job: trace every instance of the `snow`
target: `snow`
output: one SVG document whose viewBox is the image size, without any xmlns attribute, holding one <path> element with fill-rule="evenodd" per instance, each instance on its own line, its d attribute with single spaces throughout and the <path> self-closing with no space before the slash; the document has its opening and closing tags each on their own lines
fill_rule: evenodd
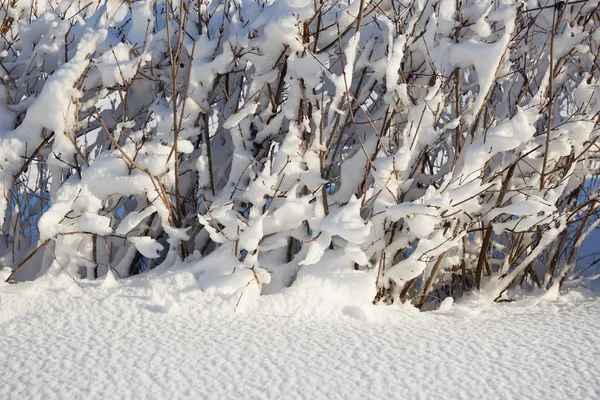
<svg viewBox="0 0 600 400">
<path fill-rule="evenodd" d="M 597 362 L 600 351 L 600 298 L 574 292 L 559 298 L 529 297 L 510 304 L 481 305 L 475 295 L 456 304 L 446 300 L 437 312 L 420 313 L 411 307 L 379 307 L 360 303 L 348 288 L 360 291 L 359 271 L 347 285 L 327 286 L 328 278 L 310 273 L 284 293 L 259 297 L 249 293 L 243 309 L 237 295 L 203 293 L 193 275 L 181 272 L 117 281 L 109 274 L 108 283 L 83 282 L 83 290 L 67 279 L 43 279 L 18 285 L 0 285 L 0 362 L 3 367 L 0 391 L 12 398 L 317 398 L 348 399 L 373 398 L 427 398 L 588 399 L 600 397 Z M 315 287 L 313 296 L 306 295 Z"/>
<path fill-rule="evenodd" d="M 60 1 L 56 8 L 22 0 L 7 3 L 0 55 L 0 217 L 0 377 L 0 391 L 16 398 L 76 397 L 423 398 L 600 398 L 595 378 L 598 347 L 598 299 L 574 291 L 559 298 L 559 291 L 578 290 L 600 276 L 597 260 L 600 190 L 598 180 L 600 95 L 596 55 L 600 33 L 594 18 L 600 0 L 573 3 L 560 12 L 535 0 L 334 1 L 288 0 L 238 0 L 187 2 Z M 494 304 L 499 299 L 518 299 L 517 304 Z M 420 313 L 411 303 L 433 312 Z"/>
<path fill-rule="evenodd" d="M 118 227 L 115 232 L 120 235 L 125 235 L 142 222 L 146 218 L 157 211 L 155 206 L 149 206 L 144 210 L 140 212 L 132 212 L 125 217 L 120 223 Z"/>
<path fill-rule="evenodd" d="M 129 239 L 136 247 L 141 254 L 146 257 L 151 258 L 159 258 L 159 251 L 163 250 L 163 246 L 154 239 L 148 236 L 142 236 L 140 237 L 130 237 Z"/>
<path fill-rule="evenodd" d="M 346 207 L 339 209 L 327 216 L 320 226 L 321 230 L 330 234 L 331 235 L 338 235 L 350 242 L 357 243 L 363 242 L 371 229 L 371 223 L 365 223 L 360 216 L 360 210 L 361 206 L 360 202 L 356 197 L 352 197 Z"/>
</svg>

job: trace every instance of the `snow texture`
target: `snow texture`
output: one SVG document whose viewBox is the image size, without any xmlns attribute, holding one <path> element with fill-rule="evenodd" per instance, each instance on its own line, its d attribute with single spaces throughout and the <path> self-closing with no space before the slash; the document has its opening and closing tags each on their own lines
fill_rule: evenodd
<svg viewBox="0 0 600 400">
<path fill-rule="evenodd" d="M 598 359 L 600 351 L 600 299 L 575 293 L 555 299 L 540 297 L 523 299 L 513 304 L 480 305 L 476 296 L 453 306 L 450 298 L 434 313 L 420 313 L 411 307 L 376 307 L 360 299 L 360 272 L 355 280 L 359 301 L 346 286 L 326 287 L 327 279 L 313 274 L 310 285 L 296 284 L 286 292 L 271 296 L 210 296 L 202 292 L 193 275 L 179 272 L 149 279 L 135 278 L 117 283 L 109 273 L 109 284 L 85 283 L 83 290 L 65 279 L 53 280 L 43 279 L 17 286 L 1 285 L 0 338 L 2 374 L 0 389 L 3 399 L 50 398 L 232 398 L 255 399 L 300 398 L 354 399 L 379 398 L 591 399 L 600 397 Z M 252 309 L 242 307 L 245 300 L 254 304 Z"/>
</svg>

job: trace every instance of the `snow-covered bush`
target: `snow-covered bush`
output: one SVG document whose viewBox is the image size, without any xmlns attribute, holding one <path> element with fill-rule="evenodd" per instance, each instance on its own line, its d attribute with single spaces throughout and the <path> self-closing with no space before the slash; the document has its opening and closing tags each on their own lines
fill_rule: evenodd
<svg viewBox="0 0 600 400">
<path fill-rule="evenodd" d="M 8 281 L 30 279 L 46 274 L 68 274 L 75 279 L 101 277 L 111 270 L 118 279 L 160 266 L 195 265 L 198 273 L 236 276 L 241 287 L 253 282 L 270 294 L 292 284 L 299 270 L 324 262 L 372 275 L 376 302 L 412 299 L 418 305 L 483 287 L 496 299 L 503 300 L 507 289 L 521 285 L 556 289 L 575 272 L 581 243 L 596 224 L 598 149 L 600 22 L 599 1 L 511 0 L 299 0 L 63 1 L 3 0 L 1 9 L 0 212 L 4 217 L 0 247 L 3 263 L 12 268 Z"/>
</svg>

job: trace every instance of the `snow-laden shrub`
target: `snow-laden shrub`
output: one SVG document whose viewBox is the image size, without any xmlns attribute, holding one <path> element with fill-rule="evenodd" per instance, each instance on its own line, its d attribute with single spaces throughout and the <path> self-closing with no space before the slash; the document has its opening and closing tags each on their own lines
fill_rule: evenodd
<svg viewBox="0 0 600 400">
<path fill-rule="evenodd" d="M 0 115 L 0 211 L 4 217 L 0 250 L 4 264 L 13 268 L 8 279 L 23 280 L 46 274 L 68 274 L 75 279 L 101 277 L 110 270 L 120 279 L 158 266 L 173 267 L 180 259 L 196 265 L 196 272 L 238 276 L 239 288 L 253 281 L 270 293 L 292 284 L 299 270 L 324 260 L 372 275 L 378 301 L 413 299 L 418 304 L 485 286 L 497 300 L 512 286 L 559 287 L 576 269 L 580 245 L 596 223 L 599 90 L 599 1 L 509 0 L 325 0 L 55 1 L 3 0 L 0 14 L 2 39 Z"/>
</svg>

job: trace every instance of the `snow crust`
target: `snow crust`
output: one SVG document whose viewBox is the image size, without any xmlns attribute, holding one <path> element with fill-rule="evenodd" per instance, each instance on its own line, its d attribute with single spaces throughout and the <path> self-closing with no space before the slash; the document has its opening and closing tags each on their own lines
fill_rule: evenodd
<svg viewBox="0 0 600 400">
<path fill-rule="evenodd" d="M 270 297 L 247 293 L 243 296 L 205 293 L 192 273 L 168 273 L 148 279 L 141 277 L 117 282 L 110 273 L 103 282 L 85 282 L 82 289 L 67 279 L 42 279 L 16 286 L 0 285 L 0 362 L 2 366 L 1 393 L 8 398 L 231 398 L 254 399 L 298 398 L 362 399 L 367 398 L 422 398 L 591 399 L 600 397 L 600 386 L 597 381 L 600 340 L 600 299 L 575 292 L 557 299 L 550 296 L 521 299 L 518 303 L 490 305 L 473 296 L 459 302 L 445 301 L 437 312 L 421 313 L 409 306 L 380 307 L 369 304 L 370 297 L 364 295 L 364 272 L 346 272 L 347 285 L 333 285 L 335 274 L 305 274 L 288 290 Z M 244 298 L 255 306 L 249 309 L 241 306 Z"/>
</svg>

